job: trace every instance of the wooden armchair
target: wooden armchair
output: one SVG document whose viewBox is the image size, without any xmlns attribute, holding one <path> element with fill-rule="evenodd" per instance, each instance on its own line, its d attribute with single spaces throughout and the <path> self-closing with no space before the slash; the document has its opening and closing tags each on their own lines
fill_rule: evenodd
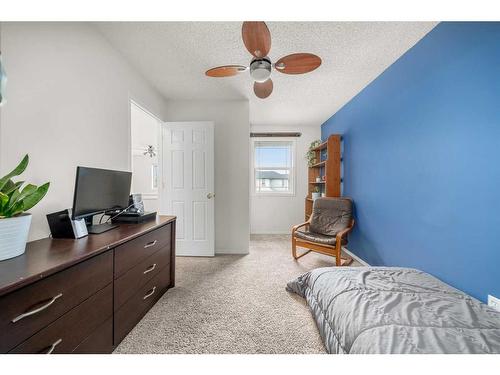
<svg viewBox="0 0 500 375">
<path fill-rule="evenodd" d="M 352 200 L 349 198 L 342 197 L 338 198 L 319 198 L 314 201 L 312 214 L 307 222 L 297 225 L 292 228 L 292 255 L 296 260 L 312 251 L 336 257 L 336 266 L 343 266 L 348 265 L 352 262 L 352 258 L 348 257 L 342 258 L 341 253 L 342 246 L 347 244 L 347 236 L 354 226 L 354 220 L 352 217 Z M 309 249 L 298 256 L 296 250 L 297 246 Z"/>
</svg>

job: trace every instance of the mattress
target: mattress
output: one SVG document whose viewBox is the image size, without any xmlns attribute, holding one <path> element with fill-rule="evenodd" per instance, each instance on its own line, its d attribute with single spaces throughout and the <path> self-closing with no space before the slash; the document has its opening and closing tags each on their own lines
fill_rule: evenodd
<svg viewBox="0 0 500 375">
<path fill-rule="evenodd" d="M 500 313 L 475 299 L 420 270 L 405 268 L 379 267 L 330 267 L 315 269 L 300 276 L 287 284 L 287 290 L 305 298 L 315 320 L 326 349 L 328 353 L 360 354 L 368 353 L 500 353 Z"/>
</svg>

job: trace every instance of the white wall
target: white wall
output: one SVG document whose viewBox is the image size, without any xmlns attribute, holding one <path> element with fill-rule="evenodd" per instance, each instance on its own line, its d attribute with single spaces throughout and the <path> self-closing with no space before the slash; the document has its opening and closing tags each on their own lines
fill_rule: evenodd
<svg viewBox="0 0 500 375">
<path fill-rule="evenodd" d="M 30 165 L 22 178 L 37 185 L 50 180 L 51 186 L 45 199 L 31 211 L 34 215 L 30 235 L 31 240 L 49 235 L 45 214 L 70 207 L 72 202 L 76 166 L 81 165 L 126 170 L 130 168 L 130 156 L 129 99 L 131 98 L 161 118 L 165 117 L 166 104 L 163 97 L 150 86 L 92 26 L 80 23 L 2 23 L 1 43 L 4 62 L 8 78 L 7 103 L 1 108 L 0 149 L 0 174 L 14 167 L 26 152 L 30 155 Z"/>
<path fill-rule="evenodd" d="M 168 101 L 166 121 L 214 121 L 215 125 L 215 243 L 216 253 L 247 253 L 249 246 L 249 167 L 248 163 L 249 147 L 249 105 L 247 100 L 242 101 Z"/>
<path fill-rule="evenodd" d="M 272 132 L 276 131 L 285 132 L 301 132 L 302 136 L 297 138 L 296 149 L 296 192 L 294 196 L 260 196 L 252 195 L 250 201 L 251 229 L 251 233 L 256 234 L 282 234 L 291 232 L 291 227 L 304 221 L 304 200 L 307 194 L 307 184 L 308 174 L 307 163 L 305 156 L 311 142 L 321 137 L 320 126 L 286 127 L 251 126 L 251 132 Z"/>
</svg>

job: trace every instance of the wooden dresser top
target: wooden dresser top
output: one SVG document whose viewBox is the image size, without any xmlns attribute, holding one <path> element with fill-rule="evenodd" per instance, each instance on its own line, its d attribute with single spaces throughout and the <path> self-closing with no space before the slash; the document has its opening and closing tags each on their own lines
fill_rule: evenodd
<svg viewBox="0 0 500 375">
<path fill-rule="evenodd" d="M 157 216 L 156 220 L 138 224 L 128 224 L 120 223 L 119 227 L 101 234 L 88 236 L 80 239 L 58 239 L 46 238 L 27 243 L 25 254 L 8 260 L 0 261 L 0 296 L 4 295 L 84 260 L 92 257 L 153 230 L 174 221 L 176 216 Z"/>
</svg>

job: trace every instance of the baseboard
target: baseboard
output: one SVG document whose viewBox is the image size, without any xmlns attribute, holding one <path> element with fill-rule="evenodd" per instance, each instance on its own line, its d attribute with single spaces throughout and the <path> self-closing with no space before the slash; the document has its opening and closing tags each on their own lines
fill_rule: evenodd
<svg viewBox="0 0 500 375">
<path fill-rule="evenodd" d="M 245 255 L 249 254 L 249 250 L 235 250 L 223 249 L 217 250 L 216 248 L 215 253 L 217 255 Z"/>
<path fill-rule="evenodd" d="M 214 256 L 210 253 L 204 254 L 203 253 L 199 254 L 194 254 L 187 252 L 188 253 L 184 253 L 181 251 L 176 251 L 176 256 L 183 257 L 210 257 Z"/>
<path fill-rule="evenodd" d="M 362 259 L 354 254 L 345 247 L 343 247 L 342 250 L 347 254 L 353 258 L 355 260 L 365 266 L 370 266 L 367 262 Z"/>
<path fill-rule="evenodd" d="M 275 231 L 257 232 L 252 232 L 251 235 L 291 235 L 291 229 L 287 231 Z"/>
</svg>

